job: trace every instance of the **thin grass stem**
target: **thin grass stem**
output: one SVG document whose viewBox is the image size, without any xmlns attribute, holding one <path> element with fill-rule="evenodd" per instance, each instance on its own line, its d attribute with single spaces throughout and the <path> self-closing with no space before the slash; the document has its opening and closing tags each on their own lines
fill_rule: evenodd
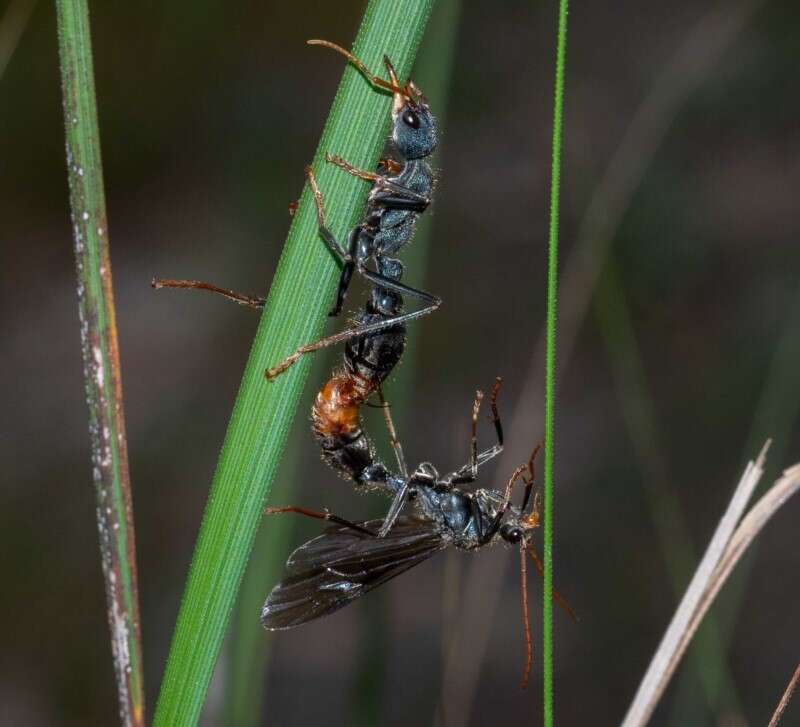
<svg viewBox="0 0 800 727">
<path fill-rule="evenodd" d="M 97 504 L 96 514 L 121 721 L 123 725 L 144 726 L 144 697 L 132 503 L 123 407 L 120 365 L 109 253 L 109 241 L 104 192 L 87 0 L 57 0 L 56 5 L 71 212 L 78 283 L 80 330 L 89 421 L 93 475 Z"/>
<path fill-rule="evenodd" d="M 767 442 L 756 461 L 748 464 L 677 609 L 642 680 L 621 727 L 640 727 L 647 724 L 666 686 L 700 621 L 730 570 L 720 577 L 720 568 L 724 568 L 737 541 L 734 531 L 762 475 L 769 442 Z"/>
<path fill-rule="evenodd" d="M 547 303 L 545 362 L 544 481 L 543 514 L 543 562 L 544 566 L 543 583 L 543 711 L 545 727 L 552 727 L 554 719 L 553 702 L 553 503 L 554 420 L 555 390 L 555 349 L 556 343 L 558 234 L 562 136 L 566 49 L 568 0 L 559 0 L 559 7 L 554 102 L 549 238 L 548 247 Z"/>
<path fill-rule="evenodd" d="M 800 664 L 798 664 L 789 683 L 786 688 L 777 706 L 769 723 L 768 727 L 777 727 L 787 707 L 800 680 Z"/>
</svg>

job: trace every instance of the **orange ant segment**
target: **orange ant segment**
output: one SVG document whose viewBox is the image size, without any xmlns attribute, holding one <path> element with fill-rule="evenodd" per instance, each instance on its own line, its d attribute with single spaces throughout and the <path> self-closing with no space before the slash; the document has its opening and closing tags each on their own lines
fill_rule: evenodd
<svg viewBox="0 0 800 727">
<path fill-rule="evenodd" d="M 360 407 L 369 392 L 357 378 L 343 374 L 338 374 L 331 378 L 317 395 L 312 411 L 312 423 L 315 433 L 323 437 L 344 437 L 348 438 L 356 435 L 360 430 Z"/>
<path fill-rule="evenodd" d="M 300 204 L 296 201 L 288 203 L 288 210 L 290 217 L 294 217 L 295 214 Z"/>
</svg>

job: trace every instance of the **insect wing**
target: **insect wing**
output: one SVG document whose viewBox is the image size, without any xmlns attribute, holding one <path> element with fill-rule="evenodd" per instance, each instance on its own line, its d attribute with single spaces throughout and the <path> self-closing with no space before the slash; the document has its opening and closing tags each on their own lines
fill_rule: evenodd
<svg viewBox="0 0 800 727">
<path fill-rule="evenodd" d="M 404 517 L 399 519 L 385 538 L 379 538 L 361 533 L 349 528 L 334 528 L 299 547 L 288 559 L 283 580 L 274 587 L 263 606 L 261 617 L 261 624 L 269 630 L 288 629 L 329 614 L 341 608 L 364 594 L 423 561 L 446 546 L 446 542 L 430 520 Z M 383 522 L 376 520 L 362 524 L 375 532 Z"/>
</svg>

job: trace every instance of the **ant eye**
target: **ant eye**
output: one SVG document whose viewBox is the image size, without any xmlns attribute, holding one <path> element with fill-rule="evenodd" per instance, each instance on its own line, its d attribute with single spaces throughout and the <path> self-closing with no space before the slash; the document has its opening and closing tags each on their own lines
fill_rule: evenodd
<svg viewBox="0 0 800 727">
<path fill-rule="evenodd" d="M 419 129 L 420 123 L 418 116 L 414 112 L 408 109 L 402 114 L 402 119 L 404 123 L 414 129 Z"/>
<path fill-rule="evenodd" d="M 523 536 L 522 529 L 509 523 L 506 523 L 501 527 L 500 532 L 501 537 L 508 542 L 513 543 L 519 543 Z"/>
</svg>

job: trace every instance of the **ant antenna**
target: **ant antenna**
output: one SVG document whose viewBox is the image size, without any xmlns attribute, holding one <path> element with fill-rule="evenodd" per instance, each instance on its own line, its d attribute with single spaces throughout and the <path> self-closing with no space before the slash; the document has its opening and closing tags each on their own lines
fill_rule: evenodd
<svg viewBox="0 0 800 727">
<path fill-rule="evenodd" d="M 379 88 L 407 97 L 408 94 L 405 89 L 400 86 L 394 69 L 388 58 L 384 55 L 384 62 L 390 75 L 391 83 L 371 73 L 364 63 L 350 52 L 338 45 L 330 41 L 315 39 L 307 40 L 307 44 L 323 46 L 333 50 L 347 58 L 362 74 L 371 84 Z"/>
<path fill-rule="evenodd" d="M 553 588 L 553 599 L 570 618 L 573 622 L 578 623 L 579 619 L 575 612 L 566 600 L 557 589 Z M 532 544 L 528 544 L 527 548 L 539 576 L 543 578 L 543 564 Z"/>
<path fill-rule="evenodd" d="M 520 573 L 521 599 L 523 620 L 526 648 L 526 662 L 521 683 L 521 689 L 527 689 L 529 678 L 532 666 L 532 658 L 533 654 L 531 633 L 529 620 L 526 561 L 525 554 L 526 548 L 523 539 L 520 543 Z"/>
</svg>

